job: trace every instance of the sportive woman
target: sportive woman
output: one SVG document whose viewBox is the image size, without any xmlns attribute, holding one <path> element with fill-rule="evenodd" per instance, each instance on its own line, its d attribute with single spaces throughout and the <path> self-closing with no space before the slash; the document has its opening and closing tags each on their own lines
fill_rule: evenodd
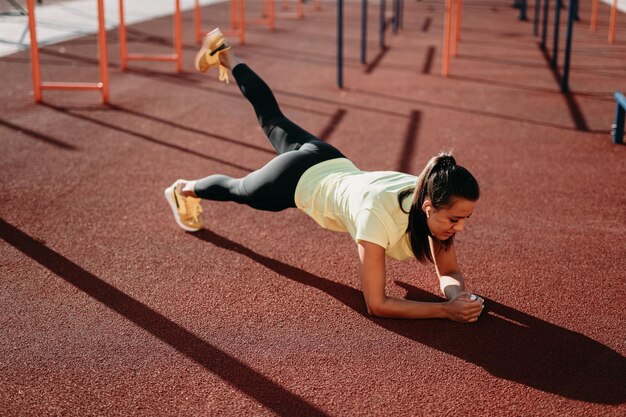
<svg viewBox="0 0 626 417">
<path fill-rule="evenodd" d="M 479 197 L 479 187 L 475 178 L 450 155 L 443 153 L 431 159 L 418 177 L 391 171 L 371 172 L 361 171 L 337 149 L 302 129 L 284 116 L 267 84 L 234 54 L 218 28 L 205 37 L 203 45 L 196 57 L 196 68 L 202 73 L 219 66 L 221 80 L 227 81 L 229 68 L 243 94 L 253 106 L 261 126 L 278 155 L 263 167 L 239 179 L 217 174 L 193 181 L 179 179 L 165 190 L 165 195 L 179 227 L 191 232 L 202 229 L 200 199 L 237 202 L 260 210 L 277 211 L 296 207 L 305 212 L 324 228 L 350 233 L 357 245 L 362 289 L 369 314 L 381 317 L 410 318 L 445 318 L 461 322 L 476 322 L 483 308 L 483 299 L 467 292 L 457 261 L 454 244 L 454 235 L 462 230 Z M 441 289 L 448 302 L 432 303 L 393 298 L 386 295 L 385 255 L 400 260 L 415 258 L 422 263 L 434 262 Z"/>
</svg>

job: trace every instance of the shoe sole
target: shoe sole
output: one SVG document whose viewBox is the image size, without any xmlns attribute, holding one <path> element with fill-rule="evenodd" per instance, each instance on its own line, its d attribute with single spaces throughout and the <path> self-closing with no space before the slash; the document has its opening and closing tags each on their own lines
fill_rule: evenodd
<svg viewBox="0 0 626 417">
<path fill-rule="evenodd" d="M 195 65 L 195 69 L 200 72 L 204 72 L 208 71 L 209 68 L 204 69 L 201 69 L 200 62 L 209 48 L 209 38 L 205 37 L 201 48 L 196 55 L 194 63 Z"/>
<path fill-rule="evenodd" d="M 201 230 L 201 228 L 192 228 L 182 223 L 178 214 L 178 207 L 174 193 L 174 187 L 176 186 L 176 182 L 175 184 L 169 187 L 164 190 L 164 194 L 167 201 L 172 210 L 175 220 L 178 226 L 184 230 L 190 232 L 195 232 Z"/>
</svg>

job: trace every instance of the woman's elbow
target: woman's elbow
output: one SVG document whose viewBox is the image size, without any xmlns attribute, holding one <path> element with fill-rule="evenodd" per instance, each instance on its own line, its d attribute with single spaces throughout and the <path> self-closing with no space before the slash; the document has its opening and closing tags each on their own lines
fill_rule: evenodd
<svg viewBox="0 0 626 417">
<path fill-rule="evenodd" d="M 367 310 L 368 314 L 375 317 L 379 317 L 382 318 L 387 317 L 387 313 L 386 309 L 384 305 L 384 300 L 379 300 L 381 301 L 372 301 L 366 302 Z"/>
</svg>

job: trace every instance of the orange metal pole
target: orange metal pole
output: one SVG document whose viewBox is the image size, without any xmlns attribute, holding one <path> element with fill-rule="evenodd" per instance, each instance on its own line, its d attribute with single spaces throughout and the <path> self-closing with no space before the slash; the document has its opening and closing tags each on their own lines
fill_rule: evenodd
<svg viewBox="0 0 626 417">
<path fill-rule="evenodd" d="M 269 10 L 269 17 L 268 15 L 269 23 L 269 30 L 273 32 L 274 30 L 275 32 L 275 0 L 268 0 Z"/>
<path fill-rule="evenodd" d="M 304 17 L 304 5 L 303 0 L 296 0 L 298 1 L 297 8 L 297 19 L 303 19 Z"/>
<path fill-rule="evenodd" d="M 176 66 L 176 70 L 179 74 L 183 70 L 182 51 L 182 15 L 180 7 L 180 0 L 175 1 L 176 8 L 175 12 L 174 31 L 175 44 Z"/>
<path fill-rule="evenodd" d="M 456 35 L 455 40 L 459 42 L 461 34 L 462 14 L 463 0 L 456 0 L 457 2 L 457 13 L 456 18 L 457 22 L 456 29 Z"/>
<path fill-rule="evenodd" d="M 119 0 L 119 30 L 118 28 L 119 36 L 120 60 L 120 70 L 122 71 L 126 70 L 128 64 L 127 59 L 128 54 L 127 51 L 126 28 L 124 14 L 124 0 Z"/>
<path fill-rule="evenodd" d="M 29 20 L 29 28 L 31 40 L 31 56 L 35 102 L 42 102 L 42 90 L 67 90 L 74 91 L 97 90 L 101 91 L 102 101 L 106 105 L 109 101 L 108 59 L 106 39 L 106 32 L 104 14 L 104 0 L 98 0 L 98 49 L 100 81 L 96 83 L 56 82 L 42 82 L 37 38 L 36 33 L 35 5 L 33 0 L 27 0 L 27 4 Z"/>
<path fill-rule="evenodd" d="M 77 91 L 94 90 L 103 91 L 103 82 L 95 83 L 67 82 L 66 82 L 42 82 L 40 86 L 42 90 L 56 90 Z M 104 101 L 103 97 L 103 103 L 105 104 L 109 101 Z"/>
<path fill-rule="evenodd" d="M 230 0 L 230 9 L 231 25 L 231 29 L 233 30 L 237 30 L 237 21 L 238 3 L 236 3 L 240 0 Z"/>
<path fill-rule="evenodd" d="M 263 0 L 263 8 L 262 15 L 260 19 L 246 20 L 245 24 L 246 23 L 256 24 L 261 25 L 267 25 L 270 31 L 275 31 L 275 19 L 274 0 Z"/>
<path fill-rule="evenodd" d="M 451 26 L 451 12 L 452 6 L 451 4 L 452 0 L 446 0 L 445 14 L 444 33 L 443 49 L 442 60 L 442 73 L 444 76 L 448 76 L 449 68 L 450 38 Z"/>
<path fill-rule="evenodd" d="M 617 0 L 614 0 L 613 3 L 611 11 L 609 29 L 608 43 L 613 44 L 615 40 L 616 23 L 617 11 Z"/>
<path fill-rule="evenodd" d="M 99 67 L 100 71 L 100 80 L 102 100 L 103 104 L 107 104 L 109 101 L 109 90 L 108 67 L 108 58 L 104 9 L 104 0 L 98 0 L 98 24 L 99 22 L 98 41 Z"/>
<path fill-rule="evenodd" d="M 164 61 L 174 61 L 176 64 L 176 71 L 181 73 L 182 69 L 182 14 L 180 10 L 180 0 L 175 0 L 174 25 L 174 54 L 129 54 L 127 44 L 126 28 L 124 16 L 124 0 L 119 0 L 120 20 L 119 30 L 120 48 L 120 68 L 123 72 L 127 68 L 129 60 Z"/>
<path fill-rule="evenodd" d="M 201 25 L 202 19 L 201 8 L 199 2 L 199 0 L 195 0 L 194 19 L 194 23 L 195 35 L 196 41 L 199 45 L 202 41 L 203 36 L 201 28 L 202 24 Z"/>
<path fill-rule="evenodd" d="M 316 0 L 315 3 L 315 10 L 317 11 L 321 10 L 321 2 L 320 0 Z"/>
<path fill-rule="evenodd" d="M 452 9 L 452 17 L 451 34 L 451 38 L 450 40 L 451 44 L 452 56 L 455 57 L 457 56 L 457 43 L 459 23 L 458 17 L 459 9 L 459 0 L 453 0 Z"/>
<path fill-rule="evenodd" d="M 600 0 L 593 0 L 592 3 L 592 7 L 591 16 L 590 20 L 591 20 L 591 29 L 594 33 L 597 29 L 597 25 L 598 9 L 598 1 Z"/>
<path fill-rule="evenodd" d="M 39 56 L 38 45 L 36 30 L 35 7 L 34 0 L 28 0 L 27 3 L 29 23 L 30 39 L 30 45 L 31 65 L 33 84 L 35 102 L 37 103 L 42 101 L 41 83 L 41 76 Z"/>
<path fill-rule="evenodd" d="M 239 22 L 240 26 L 240 43 L 242 46 L 245 42 L 245 0 L 239 0 L 239 13 L 240 17 Z"/>
</svg>

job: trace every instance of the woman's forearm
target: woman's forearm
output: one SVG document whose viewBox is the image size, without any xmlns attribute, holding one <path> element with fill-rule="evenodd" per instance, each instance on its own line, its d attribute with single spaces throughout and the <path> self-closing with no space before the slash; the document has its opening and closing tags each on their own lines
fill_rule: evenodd
<svg viewBox="0 0 626 417">
<path fill-rule="evenodd" d="M 385 297 L 383 301 L 374 306 L 368 306 L 369 313 L 377 317 L 392 318 L 418 319 L 437 318 L 448 318 L 446 307 L 444 303 L 419 302 L 410 300 Z"/>
</svg>

